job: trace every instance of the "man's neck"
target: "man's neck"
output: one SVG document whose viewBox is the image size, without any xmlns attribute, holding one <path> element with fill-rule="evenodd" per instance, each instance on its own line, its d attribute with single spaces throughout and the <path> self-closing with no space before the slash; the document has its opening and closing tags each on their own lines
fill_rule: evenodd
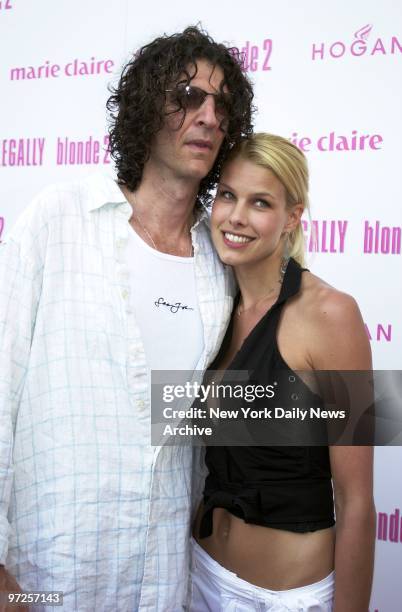
<svg viewBox="0 0 402 612">
<path fill-rule="evenodd" d="M 160 237 L 168 235 L 173 238 L 179 236 L 188 231 L 192 216 L 200 182 L 186 178 L 173 177 L 168 171 L 162 172 L 155 172 L 146 164 L 141 182 L 135 192 L 130 192 L 126 187 L 121 189 L 133 208 L 133 215 L 137 214 L 153 236 Z"/>
<path fill-rule="evenodd" d="M 133 212 L 130 223 L 134 229 L 147 243 L 158 251 L 174 255 L 188 257 L 192 255 L 192 239 L 190 233 L 190 229 L 194 222 L 194 207 L 199 187 L 199 181 L 169 175 L 168 169 L 163 169 L 158 172 L 152 171 L 149 163 L 145 166 L 140 186 L 133 192 L 123 185 L 122 190 L 126 198 L 133 208 Z"/>
</svg>

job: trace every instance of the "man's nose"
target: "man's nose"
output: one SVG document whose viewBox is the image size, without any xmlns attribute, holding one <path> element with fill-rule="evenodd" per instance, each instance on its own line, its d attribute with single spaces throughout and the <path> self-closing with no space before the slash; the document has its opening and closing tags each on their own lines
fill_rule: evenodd
<svg viewBox="0 0 402 612">
<path fill-rule="evenodd" d="M 197 119 L 198 123 L 210 127 L 216 127 L 220 125 L 221 119 L 217 116 L 215 104 L 215 100 L 213 95 L 207 95 L 204 101 L 198 110 Z"/>
</svg>

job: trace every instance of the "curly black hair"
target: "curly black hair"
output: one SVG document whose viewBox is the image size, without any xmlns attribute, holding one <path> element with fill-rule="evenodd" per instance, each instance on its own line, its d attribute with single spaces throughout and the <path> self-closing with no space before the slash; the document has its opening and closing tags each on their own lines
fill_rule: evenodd
<svg viewBox="0 0 402 612">
<path fill-rule="evenodd" d="M 198 26 L 193 26 L 170 36 L 165 35 L 142 47 L 124 67 L 117 87 L 109 89 L 112 94 L 106 103 L 110 118 L 109 133 L 109 148 L 116 165 L 118 181 L 134 192 L 141 180 L 144 166 L 149 157 L 154 135 L 163 127 L 166 117 L 165 110 L 166 90 L 184 74 L 191 80 L 195 74 L 189 75 L 189 67 L 193 66 L 196 72 L 196 61 L 202 59 L 222 69 L 224 76 L 224 84 L 233 95 L 228 126 L 223 143 L 213 166 L 209 173 L 201 181 L 198 196 L 199 201 L 209 204 L 211 197 L 210 193 L 218 181 L 222 163 L 229 150 L 243 137 L 250 135 L 252 131 L 253 95 L 251 83 L 242 70 L 242 56 L 237 48 L 230 48 L 216 42 Z"/>
</svg>

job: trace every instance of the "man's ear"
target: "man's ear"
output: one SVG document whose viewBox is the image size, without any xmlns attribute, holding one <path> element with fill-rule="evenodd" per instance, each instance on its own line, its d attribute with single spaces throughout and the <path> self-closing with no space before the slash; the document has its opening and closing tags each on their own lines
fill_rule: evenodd
<svg viewBox="0 0 402 612">
<path fill-rule="evenodd" d="M 288 220 L 284 229 L 288 232 L 291 232 L 296 229 L 296 228 L 300 222 L 300 220 L 304 211 L 304 206 L 301 204 L 295 204 L 292 208 L 288 213 Z"/>
</svg>

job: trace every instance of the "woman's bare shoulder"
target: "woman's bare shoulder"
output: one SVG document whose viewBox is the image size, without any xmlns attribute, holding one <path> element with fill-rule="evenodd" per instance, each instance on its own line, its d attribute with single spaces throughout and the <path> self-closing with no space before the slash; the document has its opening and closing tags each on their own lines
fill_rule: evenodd
<svg viewBox="0 0 402 612">
<path fill-rule="evenodd" d="M 354 369 L 369 368 L 371 363 L 369 343 L 360 311 L 356 301 L 352 296 L 333 287 L 320 278 L 306 271 L 302 278 L 302 285 L 299 299 L 296 304 L 298 319 L 303 322 L 308 340 L 310 360 L 316 369 Z"/>
<path fill-rule="evenodd" d="M 361 314 L 356 301 L 351 295 L 337 289 L 322 279 L 309 272 L 304 272 L 302 278 L 302 284 L 301 288 L 299 306 L 303 311 L 305 316 L 319 323 L 322 320 L 336 324 L 341 321 L 345 322 L 348 318 L 353 318 Z"/>
</svg>

